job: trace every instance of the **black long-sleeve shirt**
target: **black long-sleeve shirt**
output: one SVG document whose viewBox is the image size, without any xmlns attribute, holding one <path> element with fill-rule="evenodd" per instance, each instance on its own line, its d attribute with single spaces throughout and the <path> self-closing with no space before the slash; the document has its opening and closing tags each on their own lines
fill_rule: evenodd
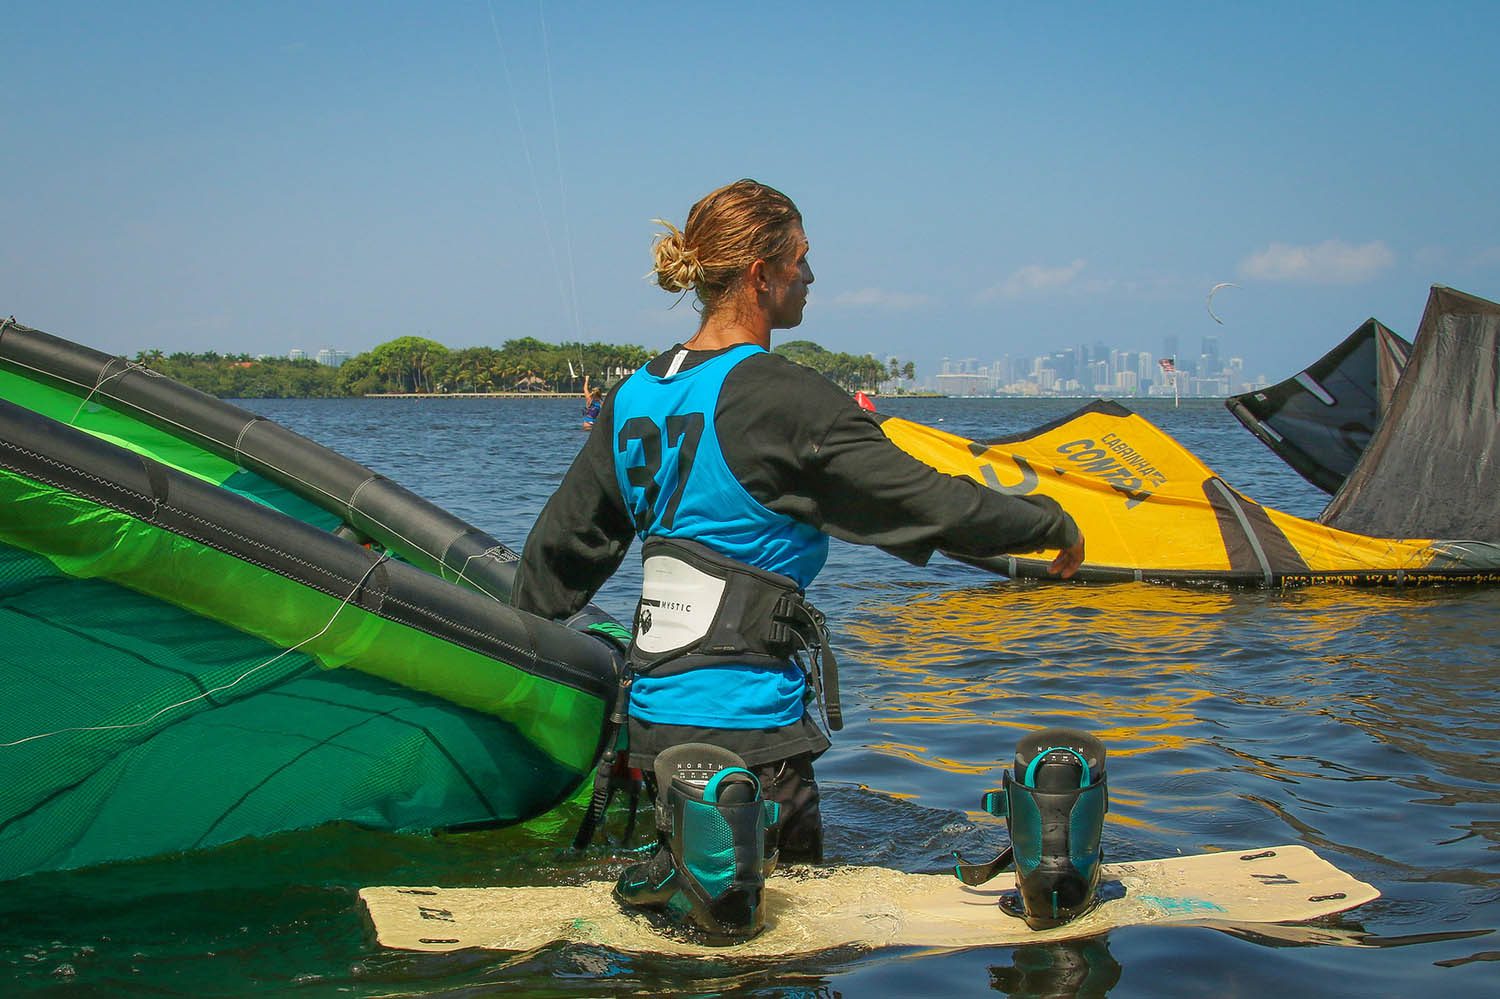
<svg viewBox="0 0 1500 999">
<path fill-rule="evenodd" d="M 938 472 L 899 449 L 883 434 L 876 419 L 820 374 L 776 354 L 754 354 L 734 367 L 725 378 L 714 418 L 721 451 L 730 470 L 751 496 L 770 510 L 790 516 L 844 541 L 877 546 L 920 566 L 937 550 L 978 557 L 1072 546 L 1080 538 L 1077 526 L 1053 499 L 1041 496 L 1012 496 L 987 489 L 975 481 Z M 621 564 L 635 532 L 615 478 L 612 393 L 584 446 L 539 517 L 526 542 L 513 596 L 514 606 L 555 620 L 582 608 Z M 651 374 L 664 374 L 680 344 L 647 365 Z M 700 363 L 720 352 L 689 351 L 683 368 Z"/>
</svg>

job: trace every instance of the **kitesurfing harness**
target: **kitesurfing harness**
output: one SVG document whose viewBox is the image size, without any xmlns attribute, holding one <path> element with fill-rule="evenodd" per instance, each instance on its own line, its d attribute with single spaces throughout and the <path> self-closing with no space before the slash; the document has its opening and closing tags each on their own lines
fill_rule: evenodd
<svg viewBox="0 0 1500 999">
<path fill-rule="evenodd" d="M 575 849 L 587 848 L 614 792 L 628 776 L 619 773 L 628 721 L 630 686 L 635 676 L 671 675 L 711 665 L 736 664 L 782 666 L 790 659 L 805 673 L 810 693 L 830 731 L 843 728 L 836 659 L 827 636 L 826 620 L 790 577 L 728 558 L 699 543 L 685 539 L 652 536 L 643 543 L 643 585 L 628 653 L 629 667 L 622 678 L 609 718 L 605 752 L 596 773 L 594 794 L 574 841 Z"/>
<path fill-rule="evenodd" d="M 759 932 L 764 924 L 762 901 L 765 878 L 775 866 L 775 855 L 767 856 L 767 832 L 779 823 L 779 805 L 763 800 L 758 780 L 735 753 L 710 745 L 690 742 L 667 749 L 656 757 L 658 849 L 650 860 L 630 866 L 620 875 L 613 893 L 625 906 L 661 912 L 674 924 L 689 928 L 710 943 L 721 944 L 743 941 Z"/>
<path fill-rule="evenodd" d="M 843 727 L 837 689 L 837 664 L 828 642 L 825 619 L 792 578 L 721 555 L 705 545 L 687 539 L 652 536 L 643 545 L 643 584 L 629 656 L 632 670 L 639 676 L 670 675 L 701 667 L 726 663 L 777 666 L 793 659 L 802 668 L 832 730 Z"/>
<path fill-rule="evenodd" d="M 1003 896 L 1000 904 L 1034 929 L 1054 928 L 1075 918 L 1093 906 L 1102 864 L 1102 826 L 1107 807 L 1106 752 L 1097 738 L 1074 730 L 1055 728 L 1032 734 L 1019 742 L 1015 757 L 1015 772 L 1004 771 L 1002 788 L 985 792 L 981 804 L 988 813 L 1005 817 L 1012 844 L 987 864 L 971 864 L 956 856 L 955 875 L 968 886 L 984 884 L 1014 861 L 1019 905 L 1013 897 Z"/>
</svg>

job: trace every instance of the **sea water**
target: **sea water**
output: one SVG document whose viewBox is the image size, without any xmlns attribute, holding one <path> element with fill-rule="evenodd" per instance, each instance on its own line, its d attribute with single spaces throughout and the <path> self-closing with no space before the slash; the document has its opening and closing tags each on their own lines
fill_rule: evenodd
<svg viewBox="0 0 1500 999">
<path fill-rule="evenodd" d="M 437 836 L 384 834 L 335 825 L 188 855 L 42 875 L 0 885 L 0 995 L 540 995 L 960 996 L 994 992 L 1029 996 L 1498 995 L 1500 982 L 1500 589 L 1243 591 L 1012 582 L 939 557 L 917 569 L 874 550 L 837 544 L 811 595 L 834 623 L 847 726 L 820 763 L 829 860 L 933 873 L 948 870 L 954 850 L 984 860 L 1004 844 L 1004 824 L 977 809 L 1025 731 L 1041 724 L 1078 726 L 1100 735 L 1110 751 L 1110 809 L 1103 843 L 1115 862 L 1300 842 L 1383 892 L 1381 900 L 1322 923 L 1343 945 L 1201 928 L 1132 926 L 1089 941 L 947 953 L 845 950 L 766 963 L 624 955 L 589 946 L 558 946 L 531 953 L 411 954 L 380 949 L 355 897 L 363 884 L 532 884 L 612 876 L 620 861 L 604 853 L 578 858 L 564 847 L 572 829 L 536 827 Z M 576 400 L 259 400 L 242 404 L 376 469 L 516 547 L 584 440 Z M 1264 449 L 1215 401 L 1131 403 L 1251 498 L 1295 515 L 1314 516 L 1326 500 Z M 1066 415 L 1077 400 L 878 399 L 881 409 L 978 440 L 1018 432 Z M 631 558 L 596 600 L 622 619 L 632 609 L 639 565 Z"/>
</svg>

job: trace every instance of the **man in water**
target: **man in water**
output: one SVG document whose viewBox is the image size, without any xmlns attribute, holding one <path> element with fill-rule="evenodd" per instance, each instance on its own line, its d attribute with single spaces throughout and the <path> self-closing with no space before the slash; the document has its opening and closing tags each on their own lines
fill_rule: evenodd
<svg viewBox="0 0 1500 999">
<path fill-rule="evenodd" d="M 802 654 L 825 643 L 818 614 L 803 592 L 825 563 L 829 536 L 878 547 L 920 566 L 938 549 L 975 557 L 1058 549 L 1050 572 L 1069 578 L 1084 559 L 1084 541 L 1073 519 L 1048 497 L 1007 495 L 933 469 L 899 450 L 849 395 L 818 373 L 770 352 L 771 331 L 799 326 L 813 276 L 801 214 L 785 194 L 748 179 L 712 191 L 693 206 L 681 231 L 667 222 L 654 247 L 656 281 L 670 293 L 696 292 L 702 318 L 695 334 L 655 358 L 607 396 L 594 429 L 528 537 L 515 586 L 514 605 L 544 617 L 565 618 L 583 607 L 621 563 L 634 537 L 642 538 L 645 580 L 631 648 L 628 731 L 630 764 L 647 771 L 667 753 L 668 772 L 656 774 L 662 847 L 652 862 L 624 874 L 616 892 L 627 904 L 684 909 L 671 899 L 677 883 L 697 884 L 684 870 L 683 846 L 663 812 L 678 808 L 677 831 L 692 808 L 719 808 L 716 828 L 741 831 L 729 805 L 714 799 L 716 767 L 751 773 L 765 799 L 779 806 L 779 854 L 784 860 L 820 862 L 824 840 L 813 762 L 831 744 L 814 716 L 820 684 L 804 670 Z M 704 911 L 703 893 L 686 892 L 691 922 L 704 929 L 752 933 L 759 927 L 758 887 L 743 888 L 754 900 L 729 917 Z M 723 883 L 755 879 L 742 869 Z"/>
</svg>

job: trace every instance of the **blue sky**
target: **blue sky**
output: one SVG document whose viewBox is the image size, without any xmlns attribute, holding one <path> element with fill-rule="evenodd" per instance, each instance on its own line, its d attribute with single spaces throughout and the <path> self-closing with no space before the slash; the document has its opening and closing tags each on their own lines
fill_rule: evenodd
<svg viewBox="0 0 1500 999">
<path fill-rule="evenodd" d="M 942 359 L 1040 353 L 1085 341 L 1159 353 L 1169 334 L 1193 352 L 1204 334 L 1274 380 L 1311 361 L 1371 315 L 1411 337 L 1432 283 L 1500 299 L 1500 199 L 1497 195 L 1500 4 L 579 3 L 470 0 L 452 3 L 2 3 L 7 42 L 0 102 L 0 314 L 109 352 L 363 350 L 401 334 L 424 334 L 455 348 L 527 336 L 667 346 L 696 328 L 693 311 L 645 280 L 655 216 L 682 223 L 693 200 L 722 183 L 748 175 L 788 192 L 805 213 L 817 282 L 798 337 L 838 350 L 900 356 L 930 376 Z M 1207 290 L 1230 281 L 1214 302 L 1221 326 L 1205 310 Z"/>
</svg>

